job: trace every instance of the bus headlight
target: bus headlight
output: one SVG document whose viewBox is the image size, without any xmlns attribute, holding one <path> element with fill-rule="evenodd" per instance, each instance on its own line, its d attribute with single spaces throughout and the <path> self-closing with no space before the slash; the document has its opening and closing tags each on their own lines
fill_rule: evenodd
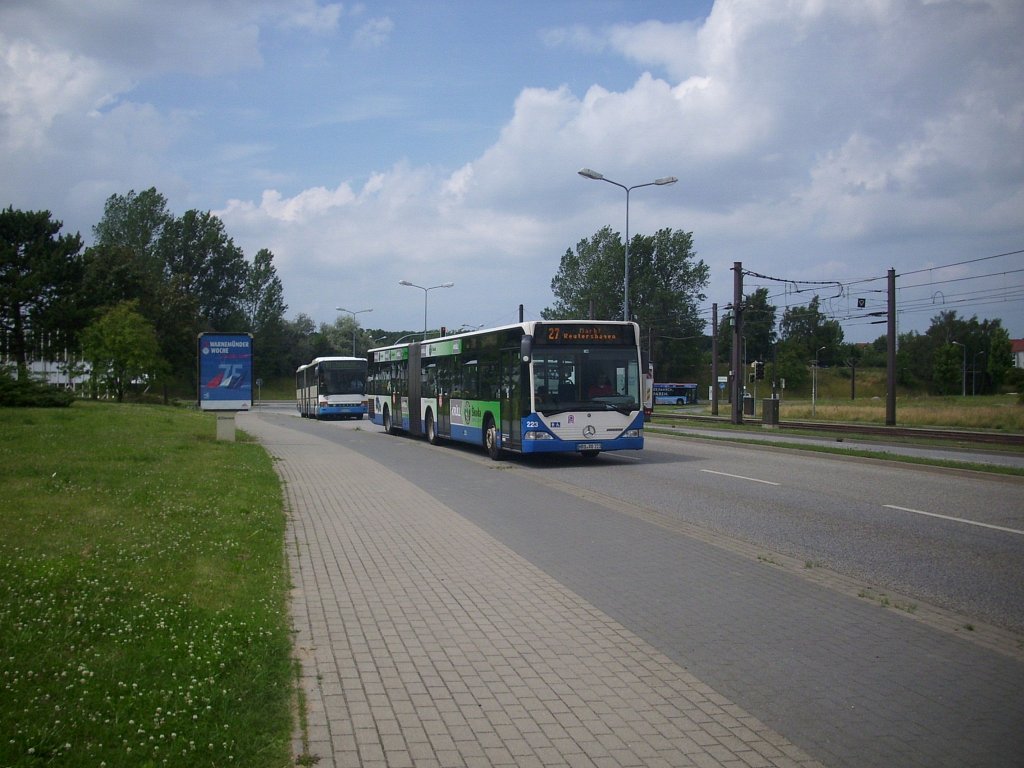
<svg viewBox="0 0 1024 768">
<path fill-rule="evenodd" d="M 642 437 L 643 429 L 628 429 L 622 433 L 621 437 L 626 438 L 638 438 Z"/>
<path fill-rule="evenodd" d="M 523 440 L 551 440 L 555 439 L 549 432 L 533 431 L 531 430 L 524 433 Z"/>
</svg>

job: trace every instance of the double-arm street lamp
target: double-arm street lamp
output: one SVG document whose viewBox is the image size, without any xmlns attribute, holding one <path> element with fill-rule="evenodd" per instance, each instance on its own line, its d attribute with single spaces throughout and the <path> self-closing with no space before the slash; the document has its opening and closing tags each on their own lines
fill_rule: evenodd
<svg viewBox="0 0 1024 768">
<path fill-rule="evenodd" d="M 356 357 L 356 330 L 357 324 L 354 317 L 358 314 L 372 312 L 372 308 L 361 310 L 353 311 L 340 307 L 336 307 L 336 311 L 344 312 L 352 315 L 353 320 L 352 343 L 352 356 Z"/>
<path fill-rule="evenodd" d="M 418 288 L 424 291 L 424 326 L 423 337 L 425 341 L 427 337 L 427 299 L 429 291 L 440 288 L 449 288 L 454 286 L 454 282 L 448 282 L 433 286 L 427 287 L 418 285 L 406 280 L 400 280 L 399 284 L 403 286 L 414 287 Z"/>
<path fill-rule="evenodd" d="M 603 181 L 619 187 L 626 191 L 626 217 L 625 240 L 624 277 L 623 312 L 623 319 L 628 322 L 630 318 L 629 307 L 629 206 L 630 192 L 634 189 L 653 185 L 664 186 L 673 184 L 678 181 L 677 177 L 671 176 L 663 177 L 650 182 L 629 186 L 625 185 L 607 178 L 600 173 L 588 168 L 583 168 L 578 171 L 579 175 L 589 179 Z"/>
</svg>

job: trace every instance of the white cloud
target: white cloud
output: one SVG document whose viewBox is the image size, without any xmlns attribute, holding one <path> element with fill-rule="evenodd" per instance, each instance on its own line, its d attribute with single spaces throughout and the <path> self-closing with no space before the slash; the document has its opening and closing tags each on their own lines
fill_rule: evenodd
<svg viewBox="0 0 1024 768">
<path fill-rule="evenodd" d="M 180 0 L 174 3 L 112 3 L 101 0 L 31 0 L 0 5 L 0 27 L 11 40 L 30 39 L 49 49 L 74 51 L 81 57 L 121 71 L 130 70 L 138 74 L 171 71 L 210 76 L 260 64 L 258 22 L 263 12 L 259 6 L 239 0 Z"/>
<path fill-rule="evenodd" d="M 464 123 L 477 115 L 470 97 L 440 112 L 415 98 L 422 72 L 397 66 L 403 52 L 390 38 L 408 32 L 400 4 L 375 17 L 376 8 L 312 2 L 137 4 L 117 12 L 107 3 L 46 0 L 0 6 L 0 141 L 8 163 L 0 193 L 17 207 L 87 210 L 80 218 L 94 223 L 108 194 L 155 185 L 177 206 L 213 207 L 248 254 L 266 246 L 274 252 L 292 310 L 325 320 L 354 293 L 377 304 L 373 321 L 416 328 L 422 319 L 396 281 L 455 280 L 459 288 L 435 299 L 448 324 L 489 322 L 522 300 L 536 312 L 551 301 L 548 286 L 564 250 L 606 224 L 623 228 L 623 192 L 575 175 L 585 165 L 627 185 L 675 174 L 679 185 L 635 191 L 630 212 L 632 233 L 670 227 L 694 231 L 698 254 L 713 266 L 712 296 L 728 297 L 731 262 L 816 280 L 856 277 L 894 265 L 907 270 L 947 252 L 951 261 L 1020 247 L 1024 227 L 1024 62 L 1018 52 L 1024 9 L 1016 0 L 950 2 L 813 0 L 719 0 L 704 21 L 667 20 L 599 27 L 577 24 L 539 32 L 549 51 L 603 73 L 616 56 L 630 86 L 617 89 L 596 73 L 586 89 L 562 85 L 557 67 L 548 79 L 493 92 L 517 93 L 509 119 L 493 128 L 493 143 L 444 167 L 418 155 L 419 127 Z M 251 132 L 245 120 L 235 124 L 238 135 L 219 135 L 217 100 L 275 63 L 260 35 L 269 27 L 316 44 L 300 75 L 317 81 L 318 90 L 303 90 L 291 71 L 275 71 L 274 103 L 253 105 Z M 153 80 L 165 72 L 174 78 L 208 78 L 218 86 L 204 102 L 162 102 Z M 367 80 L 338 51 L 347 56 L 381 56 Z M 352 22 L 355 54 L 333 38 L 344 22 Z M 372 171 L 349 172 L 345 158 L 369 154 Z M 520 61 L 495 60 L 493 78 L 517 67 Z M 444 76 L 448 62 L 438 60 L 433 77 Z M 212 179 L 228 190 L 218 199 Z"/>
<path fill-rule="evenodd" d="M 383 17 L 372 19 L 366 22 L 356 31 L 353 42 L 356 48 L 369 49 L 378 48 L 386 44 L 389 39 L 394 28 L 394 24 L 390 18 Z"/>
<path fill-rule="evenodd" d="M 10 39 L 0 34 L 0 141 L 4 152 L 37 151 L 47 145 L 47 133 L 57 117 L 66 112 L 90 113 L 101 105 L 111 89 L 123 88 L 126 84 L 122 78 L 112 77 L 95 62 L 64 51 L 48 51 L 30 41 Z"/>
<path fill-rule="evenodd" d="M 287 28 L 305 30 L 319 34 L 328 34 L 337 30 L 341 18 L 344 12 L 344 6 L 339 3 L 329 3 L 321 5 L 314 0 L 300 0 L 291 7 L 285 5 L 280 8 L 283 18 L 282 25 Z"/>
</svg>

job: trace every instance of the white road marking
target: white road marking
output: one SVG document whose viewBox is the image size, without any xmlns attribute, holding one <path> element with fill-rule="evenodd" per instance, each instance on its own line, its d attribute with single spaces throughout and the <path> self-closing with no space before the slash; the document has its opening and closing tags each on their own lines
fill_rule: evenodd
<svg viewBox="0 0 1024 768">
<path fill-rule="evenodd" d="M 780 485 L 779 483 L 775 482 L 728 473 L 705 469 L 702 469 L 701 472 L 719 475 L 754 482 L 776 486 Z"/>
<path fill-rule="evenodd" d="M 1024 535 L 1024 530 L 1015 529 L 966 519 L 898 506 L 886 504 L 883 507 L 896 510 L 962 523 L 1020 535 Z"/>
</svg>

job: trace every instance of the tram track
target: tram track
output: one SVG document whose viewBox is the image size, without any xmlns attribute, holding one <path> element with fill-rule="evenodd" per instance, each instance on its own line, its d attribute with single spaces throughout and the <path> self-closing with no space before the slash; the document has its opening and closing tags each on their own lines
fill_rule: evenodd
<svg viewBox="0 0 1024 768">
<path fill-rule="evenodd" d="M 870 437 L 932 441 L 958 444 L 1015 447 L 1024 447 L 1024 434 L 987 431 L 972 431 L 943 428 L 889 426 L 866 424 L 808 421 L 781 421 L 775 426 L 781 431 L 815 432 Z M 656 419 L 662 423 L 685 422 L 700 424 L 730 425 L 730 417 L 687 414 L 658 413 Z M 742 424 L 764 426 L 761 418 L 744 415 Z"/>
</svg>

